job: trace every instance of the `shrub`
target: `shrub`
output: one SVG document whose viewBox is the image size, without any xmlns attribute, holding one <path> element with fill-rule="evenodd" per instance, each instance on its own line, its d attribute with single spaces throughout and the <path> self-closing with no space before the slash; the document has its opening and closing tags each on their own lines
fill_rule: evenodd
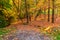
<svg viewBox="0 0 60 40">
<path fill-rule="evenodd" d="M 1 17 L 0 18 L 0 28 L 7 27 L 5 26 L 9 25 L 9 23 L 8 20 L 7 22 L 5 18 Z"/>
</svg>

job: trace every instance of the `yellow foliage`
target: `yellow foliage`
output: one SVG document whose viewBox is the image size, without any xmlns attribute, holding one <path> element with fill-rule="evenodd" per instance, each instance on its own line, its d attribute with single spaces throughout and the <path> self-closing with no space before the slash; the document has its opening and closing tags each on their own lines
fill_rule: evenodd
<svg viewBox="0 0 60 40">
<path fill-rule="evenodd" d="M 52 28 L 51 27 L 51 26 L 48 27 L 44 30 L 47 31 Z"/>
</svg>

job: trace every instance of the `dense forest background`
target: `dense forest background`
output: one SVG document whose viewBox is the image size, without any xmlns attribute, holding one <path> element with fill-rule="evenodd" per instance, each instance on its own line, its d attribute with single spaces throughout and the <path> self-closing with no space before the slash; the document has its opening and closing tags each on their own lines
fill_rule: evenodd
<svg viewBox="0 0 60 40">
<path fill-rule="evenodd" d="M 0 27 L 4 27 L 11 24 L 12 23 L 20 20 L 22 24 L 23 23 L 27 23 L 28 24 L 32 22 L 33 21 L 37 21 L 35 20 L 42 21 L 46 21 L 51 23 L 55 23 L 55 22 L 59 21 L 60 15 L 60 0 L 1 0 L 0 3 Z"/>
</svg>

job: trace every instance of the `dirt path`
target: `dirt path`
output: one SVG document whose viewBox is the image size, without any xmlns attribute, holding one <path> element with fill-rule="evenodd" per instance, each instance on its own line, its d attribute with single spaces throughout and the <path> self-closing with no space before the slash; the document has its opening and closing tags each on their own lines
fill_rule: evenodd
<svg viewBox="0 0 60 40">
<path fill-rule="evenodd" d="M 8 35 L 7 34 L 4 38 L 4 40 L 52 40 L 52 38 L 46 35 L 38 33 L 38 32 L 31 31 L 27 31 L 23 30 L 25 31 L 17 30 L 15 33 Z"/>
<path fill-rule="evenodd" d="M 31 23 L 27 25 L 23 25 L 19 23 L 12 25 L 17 28 L 16 32 L 13 33 L 12 31 L 12 34 L 5 35 L 3 38 L 3 40 L 52 40 L 52 38 L 47 35 L 45 35 L 41 33 L 40 34 L 40 30 L 39 27 L 43 27 L 41 28 L 46 27 L 50 27 L 48 26 L 56 27 L 60 25 L 55 24 L 57 25 L 50 23 L 49 23 L 42 21 L 35 21 L 31 22 Z"/>
</svg>

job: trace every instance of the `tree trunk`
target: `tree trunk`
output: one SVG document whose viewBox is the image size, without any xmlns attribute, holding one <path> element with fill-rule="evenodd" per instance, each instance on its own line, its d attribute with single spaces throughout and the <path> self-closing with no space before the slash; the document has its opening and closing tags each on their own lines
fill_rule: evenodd
<svg viewBox="0 0 60 40">
<path fill-rule="evenodd" d="M 48 23 L 50 20 L 50 0 L 48 2 Z"/>
<path fill-rule="evenodd" d="M 54 23 L 54 0 L 52 0 L 53 7 L 52 12 L 52 23 Z"/>
<path fill-rule="evenodd" d="M 27 24 L 29 23 L 29 19 L 28 12 L 27 0 L 25 0 L 25 4 L 26 12 Z"/>
</svg>

